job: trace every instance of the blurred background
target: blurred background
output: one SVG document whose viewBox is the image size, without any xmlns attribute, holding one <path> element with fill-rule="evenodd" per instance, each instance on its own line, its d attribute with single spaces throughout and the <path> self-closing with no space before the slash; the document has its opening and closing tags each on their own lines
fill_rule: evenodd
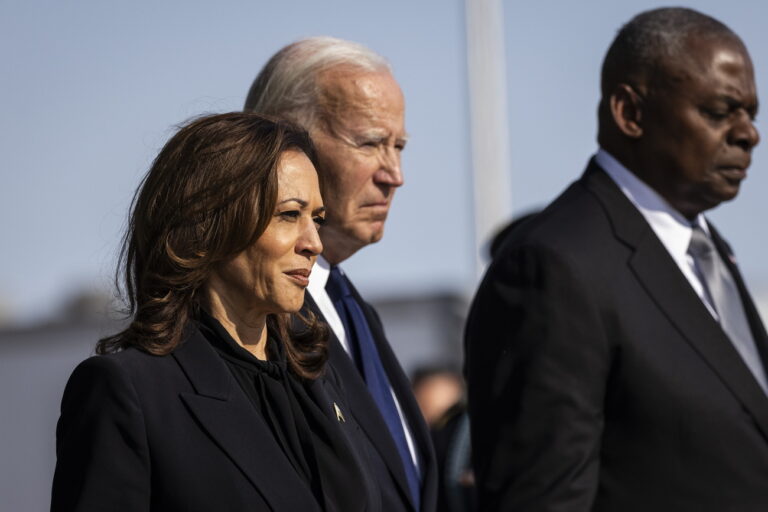
<svg viewBox="0 0 768 512">
<path fill-rule="evenodd" d="M 406 96 L 406 123 L 410 138 L 403 162 L 406 184 L 397 194 L 383 241 L 358 253 L 343 265 L 362 293 L 379 307 L 392 343 L 408 372 L 427 364 L 460 365 L 462 322 L 479 277 L 473 215 L 472 166 L 465 4 L 464 0 L 316 1 L 307 0 L 206 2 L 173 0 L 150 2 L 0 0 L 0 54 L 5 70 L 0 76 L 0 155 L 3 175 L 0 193 L 0 511 L 47 510 L 55 457 L 55 426 L 63 385 L 77 362 L 92 354 L 95 341 L 118 326 L 112 281 L 119 244 L 132 194 L 160 148 L 181 121 L 200 114 L 240 110 L 252 79 L 269 57 L 284 44 L 309 35 L 329 35 L 361 42 L 388 58 Z M 539 0 L 535 2 L 502 2 L 503 50 L 497 69 L 506 69 L 506 95 L 500 106 L 508 116 L 509 214 L 521 214 L 545 205 L 582 172 L 595 147 L 600 60 L 617 29 L 636 12 L 666 4 L 652 1 L 585 0 L 581 2 Z M 734 247 L 744 274 L 762 308 L 768 298 L 768 269 L 764 262 L 767 244 L 762 225 L 768 215 L 768 143 L 756 148 L 749 178 L 737 200 L 709 214 Z M 768 99 L 768 31 L 768 2 L 701 0 L 684 3 L 724 21 L 745 40 L 756 66 L 759 96 Z"/>
</svg>

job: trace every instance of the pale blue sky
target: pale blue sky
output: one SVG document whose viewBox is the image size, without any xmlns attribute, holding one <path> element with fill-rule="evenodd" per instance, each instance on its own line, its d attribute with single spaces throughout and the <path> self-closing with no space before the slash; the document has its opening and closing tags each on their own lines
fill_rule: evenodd
<svg viewBox="0 0 768 512">
<path fill-rule="evenodd" d="M 0 302 L 24 321 L 50 313 L 67 294 L 80 287 L 108 287 L 114 270 L 115 255 L 132 193 L 152 159 L 179 122 L 201 113 L 239 110 L 253 77 L 271 54 L 290 41 L 310 35 L 330 35 L 360 41 L 389 58 L 407 98 L 406 124 L 412 138 L 404 155 L 405 185 L 397 194 L 384 241 L 362 251 L 345 265 L 363 292 L 371 296 L 441 290 L 468 292 L 474 287 L 471 191 L 465 68 L 463 2 L 455 0 L 369 2 L 365 1 L 196 2 L 0 1 L 0 57 L 6 68 L 0 76 L 0 151 L 4 186 L 0 187 Z M 598 98 L 598 72 L 603 54 L 618 27 L 635 13 L 664 3 L 647 1 L 542 1 L 505 3 L 506 32 L 514 212 L 545 204 L 580 173 L 595 147 L 595 108 Z M 768 282 L 762 255 L 766 247 L 761 227 L 768 211 L 764 195 L 768 188 L 768 155 L 761 145 L 740 198 L 711 214 L 731 242 L 754 289 Z M 767 97 L 768 37 L 763 23 L 768 17 L 768 4 L 759 1 L 701 1 L 685 4 L 718 17 L 742 36 L 753 55 L 761 97 Z"/>
</svg>

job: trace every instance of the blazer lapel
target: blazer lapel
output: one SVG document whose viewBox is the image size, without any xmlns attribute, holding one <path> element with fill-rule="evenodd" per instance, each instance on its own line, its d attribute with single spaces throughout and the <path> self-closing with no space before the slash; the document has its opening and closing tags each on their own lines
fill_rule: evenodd
<svg viewBox="0 0 768 512">
<path fill-rule="evenodd" d="M 709 223 L 710 231 L 715 244 L 721 257 L 736 283 L 755 343 L 759 351 L 764 368 L 768 370 L 768 333 L 766 333 L 765 327 L 738 268 L 736 264 L 735 258 L 729 246 L 711 223 Z"/>
<path fill-rule="evenodd" d="M 721 328 L 708 311 L 643 217 L 607 175 L 593 161 L 584 176 L 584 183 L 604 205 L 613 225 L 617 237 L 635 250 L 628 264 L 639 281 L 659 307 L 688 343 L 694 348 L 737 398 L 752 414 L 764 436 L 768 439 L 768 399 Z"/>
<path fill-rule="evenodd" d="M 433 444 L 428 428 L 413 394 L 410 381 L 403 370 L 386 338 L 381 321 L 374 309 L 363 300 L 354 286 L 350 283 L 352 291 L 356 298 L 362 305 L 375 340 L 381 360 L 399 403 L 413 439 L 421 473 L 422 497 L 422 506 L 437 493 L 437 477 L 436 468 L 432 463 L 435 459 Z"/>
<path fill-rule="evenodd" d="M 276 443 L 268 442 L 273 436 L 266 424 L 237 384 L 224 363 L 196 328 L 191 330 L 185 341 L 173 354 L 195 389 L 195 393 L 181 393 L 180 397 L 192 414 L 217 444 L 243 473 L 274 510 L 307 510 L 308 505 L 316 501 L 307 486 L 296 476 L 296 486 L 286 485 L 285 477 L 296 473 Z"/>
<path fill-rule="evenodd" d="M 354 363 L 347 353 L 334 333 L 330 330 L 328 344 L 329 355 L 328 362 L 338 374 L 340 381 L 338 386 L 348 401 L 348 408 L 387 466 L 403 495 L 407 497 L 409 503 L 413 506 L 404 469 L 398 453 L 397 447 L 376 404 L 368 391 L 367 386 Z M 304 307 L 314 312 L 319 318 L 325 319 L 310 294 L 305 294 L 305 302 Z M 367 318 L 373 331 L 371 320 Z M 353 287 L 353 293 L 357 293 Z"/>
</svg>

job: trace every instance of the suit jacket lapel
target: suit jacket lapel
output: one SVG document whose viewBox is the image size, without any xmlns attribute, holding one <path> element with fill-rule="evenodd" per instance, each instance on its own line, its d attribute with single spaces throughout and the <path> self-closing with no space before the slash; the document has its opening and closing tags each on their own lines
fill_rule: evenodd
<svg viewBox="0 0 768 512">
<path fill-rule="evenodd" d="M 285 485 L 285 476 L 295 474 L 294 470 L 276 443 L 268 442 L 273 436 L 265 422 L 258 414 L 225 365 L 199 331 L 191 328 L 185 341 L 173 354 L 194 387 L 196 393 L 181 393 L 180 397 L 195 418 L 267 501 L 274 510 L 306 510 L 308 504 L 316 501 L 307 486 L 296 476 L 296 486 Z"/>
<path fill-rule="evenodd" d="M 436 468 L 432 463 L 435 459 L 433 444 L 428 428 L 411 389 L 410 379 L 405 374 L 385 336 L 380 318 L 376 314 L 374 310 L 362 298 L 354 286 L 350 283 L 352 292 L 358 302 L 363 305 L 364 312 L 374 337 L 381 360 L 402 410 L 413 439 L 421 473 L 422 489 L 422 506 L 427 501 L 437 492 L 437 477 Z"/>
<path fill-rule="evenodd" d="M 331 474 L 321 474 L 325 493 L 327 510 L 369 510 L 370 506 L 369 499 L 376 499 L 376 495 L 360 468 L 365 462 L 354 449 L 342 431 L 336 411 L 332 406 L 333 402 L 320 379 L 315 379 L 304 388 L 316 406 L 306 411 L 308 417 L 325 439 L 325 447 L 332 451 L 333 461 L 325 461 L 322 467 Z M 318 459 L 323 459 L 326 452 L 316 452 Z M 341 413 L 351 414 L 345 410 Z M 339 492 L 342 486 L 344 492 Z"/>
<path fill-rule="evenodd" d="M 768 335 L 766 332 L 765 327 L 737 266 L 735 260 L 735 258 L 729 246 L 711 223 L 709 225 L 713 240 L 721 257 L 736 283 L 742 302 L 753 336 L 754 340 L 760 354 L 764 368 L 768 369 Z"/>
<path fill-rule="evenodd" d="M 398 453 L 397 447 L 376 404 L 368 391 L 367 386 L 354 363 L 345 350 L 331 329 L 328 342 L 329 357 L 328 362 L 338 374 L 340 380 L 339 387 L 343 395 L 347 398 L 349 410 L 389 469 L 401 491 L 413 506 L 404 469 Z M 309 294 L 305 294 L 305 301 L 304 308 L 311 310 L 320 318 L 324 318 L 316 304 Z M 367 318 L 372 328 L 371 320 Z"/>
<path fill-rule="evenodd" d="M 614 183 L 595 163 L 591 162 L 582 182 L 593 192 L 604 206 L 613 225 L 616 236 L 635 251 L 628 264 L 641 284 L 663 312 L 684 338 L 694 348 L 737 398 L 752 414 L 764 436 L 768 437 L 768 399 L 720 326 L 713 318 L 643 217 Z M 751 300 L 746 300 L 744 305 L 751 304 Z"/>
</svg>

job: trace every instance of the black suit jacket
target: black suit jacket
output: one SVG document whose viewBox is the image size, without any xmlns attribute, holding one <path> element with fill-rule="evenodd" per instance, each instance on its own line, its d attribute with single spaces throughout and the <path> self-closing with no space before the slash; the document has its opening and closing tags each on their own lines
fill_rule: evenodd
<svg viewBox="0 0 768 512">
<path fill-rule="evenodd" d="M 327 396 L 335 398 L 346 403 L 360 434 L 352 440 L 357 449 L 368 454 L 371 472 L 381 488 L 383 510 L 387 512 L 415 511 L 408 487 L 405 473 L 397 449 L 384 420 L 368 390 L 362 376 L 334 333 L 330 329 L 329 354 L 326 375 L 320 379 L 325 387 Z M 409 380 L 403 371 L 385 336 L 382 324 L 374 308 L 364 301 L 355 288 L 351 286 L 353 294 L 362 307 L 371 330 L 383 365 L 411 432 L 416 447 L 421 473 L 421 511 L 430 512 L 436 509 L 437 475 L 434 451 L 428 430 L 412 392 Z M 325 319 L 309 293 L 306 293 L 304 308 L 313 312 L 321 321 Z"/>
<path fill-rule="evenodd" d="M 93 357 L 78 365 L 66 386 L 57 431 L 57 464 L 53 485 L 51 511 L 177 511 L 181 512 L 240 511 L 317 511 L 322 510 L 305 482 L 299 478 L 276 442 L 265 421 L 257 412 L 220 357 L 196 328 L 191 328 L 181 346 L 168 356 L 153 356 L 136 349 L 130 349 L 111 355 Z M 350 496 L 365 509 L 366 485 L 356 468 L 345 475 Z M 317 403 L 327 403 L 319 382 L 308 385 Z M 318 409 L 337 422 L 333 409 Z M 337 456 L 350 456 L 352 447 L 348 446 Z"/>
<path fill-rule="evenodd" d="M 476 473 L 479 483 L 481 511 L 639 511 L 754 512 L 768 510 L 768 398 L 646 221 L 603 170 L 592 162 L 586 173 L 543 212 L 510 235 L 490 267 L 472 305 L 466 332 L 466 365 Z M 767 335 L 725 244 L 713 229 L 715 242 L 738 285 L 757 345 L 765 357 Z"/>
</svg>

